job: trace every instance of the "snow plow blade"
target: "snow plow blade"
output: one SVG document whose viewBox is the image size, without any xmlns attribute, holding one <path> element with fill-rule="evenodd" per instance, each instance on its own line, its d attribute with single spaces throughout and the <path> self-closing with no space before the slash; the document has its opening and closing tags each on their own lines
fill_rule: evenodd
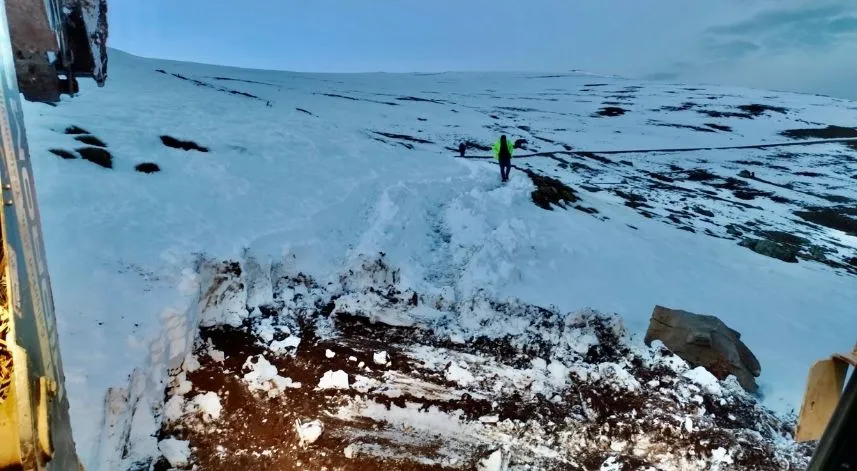
<svg viewBox="0 0 857 471">
<path fill-rule="evenodd" d="M 806 390 L 798 419 L 795 435 L 797 441 L 802 442 L 819 440 L 824 433 L 840 401 L 842 394 L 849 365 L 857 368 L 857 346 L 851 354 L 836 354 L 827 359 L 818 361 L 812 366 L 808 377 Z"/>
</svg>

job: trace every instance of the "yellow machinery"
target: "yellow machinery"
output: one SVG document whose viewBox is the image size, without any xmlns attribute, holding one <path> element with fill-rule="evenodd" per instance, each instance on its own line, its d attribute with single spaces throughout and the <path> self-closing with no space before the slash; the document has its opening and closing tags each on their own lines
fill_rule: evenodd
<svg viewBox="0 0 857 471">
<path fill-rule="evenodd" d="M 0 471 L 23 470 L 73 471 L 81 469 L 75 449 L 69 416 L 69 409 L 58 343 L 52 294 L 45 257 L 37 200 L 28 151 L 19 91 L 29 100 L 50 102 L 58 101 L 61 93 L 75 93 L 77 76 L 91 76 L 101 85 L 106 77 L 106 0 L 7 0 L 0 3 L 0 158 L 0 182 L 3 208 L 0 218 L 2 241 L 0 245 L 0 395 Z"/>
</svg>

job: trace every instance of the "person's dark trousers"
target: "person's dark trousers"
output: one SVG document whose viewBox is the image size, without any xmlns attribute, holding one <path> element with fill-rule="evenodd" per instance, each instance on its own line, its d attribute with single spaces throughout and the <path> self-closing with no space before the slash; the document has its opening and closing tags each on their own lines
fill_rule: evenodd
<svg viewBox="0 0 857 471">
<path fill-rule="evenodd" d="M 511 158 L 500 158 L 499 161 L 500 162 L 501 180 L 505 182 L 508 180 L 511 169 Z"/>
</svg>

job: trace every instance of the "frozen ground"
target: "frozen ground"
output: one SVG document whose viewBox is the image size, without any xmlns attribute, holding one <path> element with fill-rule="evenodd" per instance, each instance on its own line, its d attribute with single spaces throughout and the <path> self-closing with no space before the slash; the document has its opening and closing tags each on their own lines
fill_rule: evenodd
<svg viewBox="0 0 857 471">
<path fill-rule="evenodd" d="M 614 154 L 615 150 L 717 147 L 801 142 L 799 138 L 855 137 L 851 129 L 824 130 L 828 125 L 857 126 L 857 104 L 828 98 L 737 89 L 642 83 L 572 74 L 542 76 L 530 74 L 320 75 L 243 70 L 136 58 L 113 51 L 107 88 L 84 87 L 81 95 L 56 106 L 25 105 L 78 449 L 89 469 L 115 469 L 117 436 L 101 434 L 127 410 L 159 407 L 168 367 L 181 366 L 196 334 L 199 255 L 216 260 L 255 258 L 263 265 L 286 260 L 290 270 L 307 272 L 317 280 L 334 280 L 363 256 L 385 252 L 388 263 L 400 268 L 400 287 L 459 301 L 481 295 L 574 311 L 589 307 L 621 315 L 630 333 L 643 333 L 654 304 L 717 315 L 740 333 L 762 363 L 763 404 L 784 413 L 799 406 L 806 371 L 813 360 L 852 346 L 857 325 L 854 268 L 857 256 L 857 152 L 845 143 L 784 147 Z M 518 170 L 504 187 L 489 160 L 454 158 L 453 148 L 464 139 L 485 147 L 501 132 L 527 140 L 529 151 L 543 154 L 515 161 L 521 169 L 556 178 L 573 188 L 579 201 L 549 212 L 532 203 L 533 180 Z M 85 135 L 97 136 L 113 156 L 110 170 L 83 159 L 63 159 L 49 151 L 83 149 Z M 794 264 L 763 256 L 737 244 L 745 238 L 772 241 Z M 239 325 L 252 309 L 268 302 L 264 295 L 251 295 L 244 305 L 220 308 Z M 164 146 L 161 135 L 194 142 L 207 150 L 183 150 Z M 158 430 L 159 424 L 142 413 L 134 418 L 134 433 Z M 391 324 L 410 323 L 410 315 L 384 310 L 372 314 Z M 141 174 L 134 166 L 154 162 L 161 171 Z M 69 126 L 78 126 L 89 134 L 67 134 Z M 467 154 L 485 155 L 474 146 Z"/>
</svg>

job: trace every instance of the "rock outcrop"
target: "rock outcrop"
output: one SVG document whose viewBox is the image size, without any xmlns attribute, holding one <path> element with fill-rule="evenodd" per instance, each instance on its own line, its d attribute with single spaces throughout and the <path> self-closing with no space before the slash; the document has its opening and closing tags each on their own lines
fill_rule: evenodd
<svg viewBox="0 0 857 471">
<path fill-rule="evenodd" d="M 741 340 L 741 334 L 728 326 L 715 316 L 695 314 L 685 311 L 656 306 L 653 312 L 645 339 L 645 344 L 650 345 L 653 340 L 659 340 L 677 355 L 695 367 L 702 366 L 719 379 L 724 379 L 733 374 L 747 391 L 754 393 L 759 389 L 755 379 L 761 372 L 761 367 L 756 357 Z"/>
</svg>

